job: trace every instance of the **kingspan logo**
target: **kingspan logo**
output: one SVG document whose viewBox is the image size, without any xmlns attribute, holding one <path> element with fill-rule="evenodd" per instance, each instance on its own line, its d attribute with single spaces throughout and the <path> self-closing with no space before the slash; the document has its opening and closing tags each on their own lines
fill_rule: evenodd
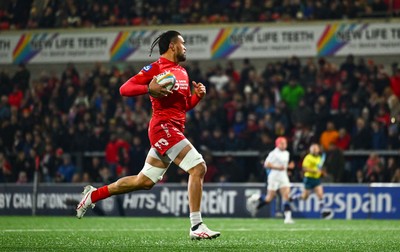
<svg viewBox="0 0 400 252">
<path fill-rule="evenodd" d="M 388 193 L 351 193 L 347 193 L 339 192 L 341 193 L 326 192 L 324 195 L 325 208 L 332 210 L 335 214 L 344 214 L 346 219 L 351 219 L 358 214 L 367 214 L 376 213 L 391 214 L 397 210 L 393 207 L 393 203 L 392 195 Z M 314 193 L 305 201 L 300 200 L 293 208 L 294 211 L 305 212 L 320 212 L 320 204 L 318 198 Z M 300 193 L 299 188 L 293 192 L 296 193 Z"/>
</svg>

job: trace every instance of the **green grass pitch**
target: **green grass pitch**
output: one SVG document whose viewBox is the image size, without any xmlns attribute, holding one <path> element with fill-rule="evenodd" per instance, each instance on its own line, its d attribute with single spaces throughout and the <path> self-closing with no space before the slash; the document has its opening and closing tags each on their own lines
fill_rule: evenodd
<svg viewBox="0 0 400 252">
<path fill-rule="evenodd" d="M 242 219 L 220 218 L 205 218 L 205 222 L 210 228 L 221 231 L 221 236 L 214 240 L 191 241 L 188 237 L 189 222 L 188 218 L 150 218 L 128 217 L 122 218 L 100 217 L 86 217 L 80 220 L 73 217 L 13 217 L 1 216 L 0 221 L 0 251 L 124 251 L 250 251 L 394 251 L 400 251 L 400 220 L 332 220 L 298 219 L 294 225 L 284 225 L 282 219 Z"/>
</svg>

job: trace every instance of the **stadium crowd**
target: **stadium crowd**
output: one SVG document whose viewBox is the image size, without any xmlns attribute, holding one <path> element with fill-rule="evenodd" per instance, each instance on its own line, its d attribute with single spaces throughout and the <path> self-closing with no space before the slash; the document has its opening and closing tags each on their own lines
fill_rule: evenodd
<svg viewBox="0 0 400 252">
<path fill-rule="evenodd" d="M 201 150 L 208 164 L 207 182 L 235 182 L 256 181 L 262 172 L 260 162 L 234 156 L 218 157 L 211 155 L 211 151 L 230 151 L 253 150 L 260 151 L 263 155 L 274 148 L 274 139 L 278 136 L 288 137 L 291 152 L 299 163 L 312 142 L 319 142 L 327 153 L 325 181 L 338 182 L 400 182 L 400 161 L 397 156 L 382 158 L 373 150 L 400 150 L 400 70 L 395 63 L 390 71 L 370 60 L 349 56 L 340 66 L 321 58 L 317 60 L 310 59 L 302 63 L 297 57 L 266 64 L 265 69 L 256 69 L 250 59 L 243 59 L 243 65 L 237 67 L 230 60 L 224 65 L 218 64 L 207 69 L 201 68 L 198 62 L 190 62 L 185 66 L 191 79 L 203 82 L 207 87 L 208 93 L 204 101 L 187 114 L 186 132 L 193 144 Z M 70 62 L 62 72 L 43 72 L 33 79 L 27 66 L 21 64 L 16 72 L 10 73 L 0 70 L 0 181 L 21 183 L 32 181 L 35 167 L 39 168 L 42 182 L 105 182 L 126 174 L 137 174 L 141 169 L 149 146 L 147 127 L 151 112 L 151 105 L 147 95 L 133 98 L 122 98 L 119 93 L 119 86 L 138 71 L 129 66 L 123 69 L 114 66 L 108 67 L 100 63 L 94 65 L 92 71 L 80 71 Z M 179 169 L 170 169 L 164 181 L 182 182 L 186 175 Z M 343 157 L 344 150 L 366 150 L 371 153 L 369 157 Z M 85 152 L 102 153 L 106 155 L 92 155 L 77 167 L 76 156 Z M 300 181 L 302 176 L 300 166 L 291 175 L 292 181 Z"/>
<path fill-rule="evenodd" d="M 174 0 L 170 1 L 154 0 L 139 0 L 133 1 L 121 0 L 117 1 L 103 0 L 99 1 L 87 0 L 68 0 L 64 1 L 56 0 L 4 0 L 0 5 L 0 30 L 17 29 L 84 27 L 136 26 L 167 24 L 196 24 L 252 22 L 270 22 L 310 20 L 326 20 L 364 18 L 399 16 L 400 10 L 400 0 L 337 0 L 333 1 L 329 0 L 287 0 L 283 1 L 271 0 L 219 0 L 215 1 L 205 0 Z"/>
</svg>

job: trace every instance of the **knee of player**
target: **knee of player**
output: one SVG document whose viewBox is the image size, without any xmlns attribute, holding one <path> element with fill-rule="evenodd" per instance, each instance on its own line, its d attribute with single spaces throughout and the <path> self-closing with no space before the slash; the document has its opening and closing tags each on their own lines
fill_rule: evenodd
<svg viewBox="0 0 400 252">
<path fill-rule="evenodd" d="M 155 184 L 155 182 L 154 182 L 149 178 L 144 176 L 142 177 L 138 177 L 138 182 L 140 189 L 144 190 L 148 190 L 152 189 Z"/>
<path fill-rule="evenodd" d="M 205 173 L 206 173 L 207 169 L 205 162 L 201 154 L 196 151 L 198 150 L 194 149 L 191 149 L 185 156 L 179 164 L 179 165 L 183 170 L 187 172 L 192 176 L 197 176 L 204 177 Z"/>
<path fill-rule="evenodd" d="M 148 190 L 152 189 L 155 184 L 153 181 L 149 180 L 146 180 L 142 182 L 142 189 L 144 190 Z"/>
<path fill-rule="evenodd" d="M 203 162 L 204 163 L 200 163 L 193 167 L 194 168 L 189 169 L 188 173 L 192 176 L 203 177 L 204 177 L 207 170 L 207 167 L 205 163 Z"/>
</svg>

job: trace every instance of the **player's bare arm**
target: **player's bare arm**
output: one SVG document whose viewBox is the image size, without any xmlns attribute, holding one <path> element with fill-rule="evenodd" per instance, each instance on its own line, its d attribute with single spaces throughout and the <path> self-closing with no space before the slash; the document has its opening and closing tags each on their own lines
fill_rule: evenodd
<svg viewBox="0 0 400 252">
<path fill-rule="evenodd" d="M 294 169 L 295 168 L 295 164 L 294 161 L 291 161 L 288 166 L 289 169 Z"/>
</svg>

